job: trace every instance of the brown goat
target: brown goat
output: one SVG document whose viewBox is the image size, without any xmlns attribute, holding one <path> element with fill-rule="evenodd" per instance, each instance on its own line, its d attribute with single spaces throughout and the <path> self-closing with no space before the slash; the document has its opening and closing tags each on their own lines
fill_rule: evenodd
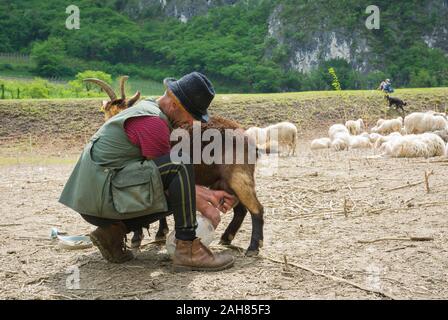
<svg viewBox="0 0 448 320">
<path fill-rule="evenodd" d="M 224 245 L 230 245 L 236 234 L 241 226 L 248 211 L 250 212 L 252 221 L 252 234 L 250 244 L 246 253 L 248 255 L 257 255 L 263 244 L 263 229 L 264 221 L 263 216 L 264 210 L 257 197 L 255 189 L 255 164 L 249 162 L 249 152 L 256 149 L 255 142 L 244 133 L 244 129 L 240 125 L 233 121 L 219 117 L 211 117 L 209 123 L 201 123 L 201 133 L 208 129 L 216 129 L 221 133 L 222 141 L 229 138 L 228 134 L 232 134 L 233 146 L 234 164 L 195 164 L 194 167 L 196 184 L 208 187 L 214 190 L 222 190 L 234 195 L 238 198 L 239 202 L 233 210 L 234 215 L 232 220 L 221 237 L 220 243 Z M 90 79 L 86 80 L 100 85 L 108 94 L 111 100 L 105 104 L 104 110 L 106 120 L 111 117 L 134 104 L 139 99 L 139 92 L 127 103 L 124 94 L 124 83 L 128 77 L 123 77 L 120 82 L 121 84 L 122 98 L 117 100 L 112 88 L 103 82 L 100 82 L 96 79 Z M 244 163 L 240 164 L 235 164 L 236 148 L 236 140 L 244 141 Z M 168 232 L 168 226 L 165 217 L 159 220 L 159 228 L 156 235 L 157 240 L 165 239 Z M 135 232 L 133 240 L 141 237 L 143 232 Z M 201 141 L 201 150 L 211 142 L 207 142 Z M 192 127 L 183 127 L 189 131 L 191 137 L 193 137 Z M 225 158 L 225 150 L 223 145 L 222 153 Z M 194 139 L 190 139 L 191 146 Z"/>
<path fill-rule="evenodd" d="M 87 78 L 83 80 L 86 82 L 90 82 L 95 84 L 99 86 L 109 95 L 110 101 L 104 101 L 101 109 L 105 115 L 105 121 L 106 121 L 123 110 L 130 107 L 136 103 L 140 98 L 140 92 L 138 91 L 128 100 L 126 99 L 125 88 L 125 84 L 129 77 L 128 76 L 124 76 L 120 78 L 120 89 L 121 97 L 117 98 L 116 94 L 111 86 L 105 82 L 99 79 L 93 78 Z"/>
<path fill-rule="evenodd" d="M 263 244 L 263 229 L 264 221 L 263 216 L 264 210 L 256 195 L 255 186 L 255 163 L 250 163 L 249 158 L 249 152 L 256 152 L 257 148 L 255 142 L 245 134 L 241 126 L 233 121 L 219 117 L 211 117 L 209 123 L 201 123 L 201 133 L 208 129 L 216 129 L 221 133 L 222 141 L 229 138 L 233 140 L 233 164 L 225 164 L 223 159 L 223 164 L 205 164 L 203 163 L 194 165 L 195 179 L 196 184 L 205 186 L 215 190 L 222 190 L 234 195 L 238 198 L 239 202 L 234 209 L 234 215 L 232 220 L 221 237 L 220 243 L 224 245 L 230 245 L 241 225 L 248 211 L 251 213 L 252 225 L 252 233 L 250 245 L 246 253 L 248 255 L 256 255 Z M 236 143 L 239 140 L 244 142 L 244 163 L 240 164 L 236 164 Z M 201 151 L 212 142 L 201 141 Z M 190 137 L 193 137 L 192 128 L 185 128 L 189 129 Z M 226 151 L 223 145 L 222 153 L 224 159 Z M 193 143 L 192 138 L 190 143 Z"/>
</svg>

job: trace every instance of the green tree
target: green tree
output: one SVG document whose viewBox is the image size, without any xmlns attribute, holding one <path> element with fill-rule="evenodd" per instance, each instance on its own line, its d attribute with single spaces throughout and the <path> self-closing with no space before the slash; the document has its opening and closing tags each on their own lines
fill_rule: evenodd
<svg viewBox="0 0 448 320">
<path fill-rule="evenodd" d="M 46 80 L 38 78 L 36 78 L 30 83 L 24 87 L 23 91 L 23 95 L 29 98 L 36 99 L 50 98 L 50 83 Z"/>
<path fill-rule="evenodd" d="M 90 91 L 94 88 L 98 88 L 99 92 L 102 89 L 90 83 L 82 81 L 85 79 L 90 78 L 96 78 L 104 81 L 109 84 L 112 84 L 112 77 L 111 75 L 101 71 L 87 70 L 86 71 L 78 73 L 75 78 L 75 80 L 69 82 L 70 87 L 77 92 L 81 92 L 84 88 L 89 92 Z"/>
<path fill-rule="evenodd" d="M 417 72 L 412 73 L 410 77 L 410 86 L 416 88 L 421 88 L 437 86 L 438 82 L 436 78 L 435 77 L 431 75 L 429 71 L 424 69 L 422 69 Z"/>
<path fill-rule="evenodd" d="M 64 43 L 61 39 L 55 38 L 48 38 L 50 39 L 41 42 L 37 42 L 32 46 L 31 56 L 35 63 L 36 64 L 35 71 L 39 76 L 48 77 L 59 77 L 68 75 L 72 72 L 65 65 L 64 61 L 65 55 L 65 47 Z"/>
</svg>

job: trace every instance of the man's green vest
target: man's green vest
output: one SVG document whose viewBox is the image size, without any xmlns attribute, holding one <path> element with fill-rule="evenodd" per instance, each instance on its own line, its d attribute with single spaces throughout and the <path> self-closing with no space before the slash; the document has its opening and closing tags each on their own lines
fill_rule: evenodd
<svg viewBox="0 0 448 320">
<path fill-rule="evenodd" d="M 93 136 L 85 147 L 61 195 L 59 201 L 63 204 L 82 214 L 111 219 L 129 219 L 160 212 L 164 212 L 168 210 L 161 179 L 158 169 L 153 161 L 145 159 L 141 154 L 140 148 L 130 142 L 124 130 L 124 124 L 127 119 L 140 116 L 157 116 L 168 122 L 167 118 L 158 107 L 156 102 L 149 100 L 142 100 L 137 104 L 113 117 L 102 126 Z"/>
</svg>

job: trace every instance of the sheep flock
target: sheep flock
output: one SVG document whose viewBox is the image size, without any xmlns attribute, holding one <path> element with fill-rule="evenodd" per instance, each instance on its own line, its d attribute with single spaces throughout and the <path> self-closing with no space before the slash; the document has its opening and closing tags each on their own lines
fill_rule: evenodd
<svg viewBox="0 0 448 320">
<path fill-rule="evenodd" d="M 379 151 L 381 157 L 402 158 L 413 158 L 422 157 L 427 158 L 441 156 L 448 156 L 448 120 L 446 114 L 429 111 L 412 113 L 404 118 L 400 117 L 393 119 L 379 119 L 374 127 L 368 132 L 364 122 L 362 119 L 348 121 L 344 124 L 335 124 L 330 127 L 328 131 L 328 137 L 316 139 L 311 142 L 311 150 L 330 149 L 337 151 L 342 151 L 352 149 L 374 149 Z"/>
<path fill-rule="evenodd" d="M 348 121 L 344 124 L 333 124 L 328 131 L 328 136 L 312 140 L 310 146 L 311 150 L 330 149 L 336 151 L 341 151 L 353 149 L 373 149 L 379 151 L 381 157 L 402 158 L 413 158 L 422 157 L 427 158 L 448 155 L 448 119 L 446 114 L 430 111 L 426 112 L 415 112 L 403 118 L 399 117 L 392 119 L 379 119 L 369 131 L 362 119 Z M 259 150 L 268 153 L 276 153 L 288 156 L 295 155 L 297 145 L 298 131 L 295 125 L 289 122 L 283 122 L 263 127 L 250 127 L 245 132 L 250 138 L 254 139 Z"/>
</svg>

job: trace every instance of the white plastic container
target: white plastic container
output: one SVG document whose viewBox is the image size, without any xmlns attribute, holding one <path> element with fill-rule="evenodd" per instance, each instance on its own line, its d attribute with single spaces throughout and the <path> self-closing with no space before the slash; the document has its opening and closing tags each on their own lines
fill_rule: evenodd
<svg viewBox="0 0 448 320">
<path fill-rule="evenodd" d="M 210 245 L 214 239 L 215 235 L 215 231 L 211 221 L 207 218 L 198 213 L 197 216 L 197 220 L 198 226 L 196 230 L 196 237 L 200 238 L 202 243 L 206 246 Z M 166 242 L 166 247 L 167 251 L 171 256 L 174 255 L 175 247 L 175 231 L 173 230 L 168 236 Z"/>
</svg>

